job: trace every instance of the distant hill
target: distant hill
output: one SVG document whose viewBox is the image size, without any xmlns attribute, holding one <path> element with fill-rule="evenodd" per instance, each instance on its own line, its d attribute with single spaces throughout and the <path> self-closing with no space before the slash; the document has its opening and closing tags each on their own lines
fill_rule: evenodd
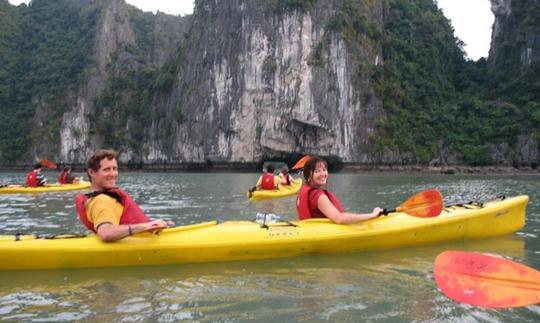
<svg viewBox="0 0 540 323">
<path fill-rule="evenodd" d="M 249 165 L 269 159 L 290 160 L 304 154 L 317 154 L 337 163 L 367 165 L 497 165 L 537 168 L 539 162 L 540 114 L 540 48 L 539 44 L 540 4 L 535 0 L 492 1 L 495 20 L 489 59 L 465 61 L 461 41 L 453 36 L 452 28 L 433 0 L 313 0 L 225 1 L 197 0 L 193 15 L 183 17 L 145 13 L 121 0 L 33 0 L 29 6 L 0 3 L 0 166 L 28 165 L 42 157 L 61 163 L 83 164 L 91 150 L 107 146 L 121 151 L 120 162 L 133 167 L 156 167 L 162 165 Z"/>
</svg>

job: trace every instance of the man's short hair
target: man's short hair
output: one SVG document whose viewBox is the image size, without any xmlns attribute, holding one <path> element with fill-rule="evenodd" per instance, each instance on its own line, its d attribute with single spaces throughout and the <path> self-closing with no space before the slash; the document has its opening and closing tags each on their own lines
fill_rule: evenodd
<svg viewBox="0 0 540 323">
<path fill-rule="evenodd" d="M 101 160 L 106 159 L 110 160 L 115 159 L 117 158 L 118 154 L 118 152 L 113 149 L 99 149 L 94 152 L 90 157 L 87 162 L 87 169 L 91 169 L 95 171 L 99 171 L 100 165 Z"/>
</svg>

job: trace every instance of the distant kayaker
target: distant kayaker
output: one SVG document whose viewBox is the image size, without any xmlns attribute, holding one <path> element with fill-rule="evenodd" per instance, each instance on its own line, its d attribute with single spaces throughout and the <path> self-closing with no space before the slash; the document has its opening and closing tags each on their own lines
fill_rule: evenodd
<svg viewBox="0 0 540 323">
<path fill-rule="evenodd" d="M 305 178 L 305 182 L 297 196 L 297 212 L 300 219 L 303 220 L 311 218 L 330 218 L 334 223 L 343 224 L 347 224 L 354 223 L 378 217 L 384 210 L 379 207 L 375 207 L 371 213 L 360 214 L 345 212 L 338 198 L 330 191 L 324 189 L 328 181 L 328 165 L 326 161 L 317 157 L 312 157 L 304 164 L 303 173 Z"/>
<path fill-rule="evenodd" d="M 254 186 L 248 191 L 250 198 L 254 191 L 259 190 L 271 190 L 278 189 L 281 181 L 280 177 L 274 175 L 275 168 L 272 164 L 268 164 L 265 170 L 258 180 L 255 186 Z"/>
<path fill-rule="evenodd" d="M 280 184 L 280 180 L 279 176 L 275 176 L 274 173 L 275 169 L 273 165 L 269 163 L 266 167 L 266 171 L 260 176 L 256 184 L 257 189 L 267 190 L 271 190 L 276 189 L 278 188 Z"/>
<path fill-rule="evenodd" d="M 93 231 L 104 241 L 116 241 L 140 232 L 149 231 L 158 233 L 174 223 L 161 220 L 150 220 L 133 199 L 125 192 L 116 187 L 116 181 L 118 177 L 117 152 L 113 150 L 98 150 L 87 160 L 87 173 L 91 183 L 92 193 L 78 195 L 75 199 L 76 209 L 80 219 L 87 228 Z"/>
<path fill-rule="evenodd" d="M 279 175 L 280 179 L 280 184 L 283 185 L 291 185 L 294 180 L 294 179 L 289 173 L 289 171 L 287 167 L 283 167 Z"/>
<path fill-rule="evenodd" d="M 31 187 L 46 186 L 47 184 L 47 180 L 43 174 L 41 172 L 42 167 L 41 163 L 37 162 L 33 167 L 33 170 L 27 174 L 26 178 L 26 182 L 27 186 Z"/>
<path fill-rule="evenodd" d="M 77 181 L 81 180 L 81 178 L 77 177 L 76 177 L 72 174 L 72 170 L 70 166 L 66 166 L 62 169 L 64 170 L 58 175 L 57 181 L 61 184 L 71 184 Z"/>
</svg>

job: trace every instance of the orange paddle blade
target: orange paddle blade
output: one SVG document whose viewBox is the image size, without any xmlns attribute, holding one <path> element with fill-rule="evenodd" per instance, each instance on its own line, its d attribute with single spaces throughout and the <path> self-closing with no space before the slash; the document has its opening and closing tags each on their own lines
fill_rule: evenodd
<svg viewBox="0 0 540 323">
<path fill-rule="evenodd" d="M 306 155 L 296 162 L 296 164 L 290 169 L 293 170 L 298 170 L 303 168 L 305 164 L 311 157 L 310 155 Z"/>
<path fill-rule="evenodd" d="M 400 206 L 396 210 L 396 211 L 419 217 L 433 217 L 437 216 L 442 212 L 443 206 L 443 201 L 441 193 L 435 189 L 430 189 L 418 193 L 413 196 L 406 201 Z"/>
<path fill-rule="evenodd" d="M 444 294 L 453 300 L 477 306 L 493 308 L 504 308 L 525 306 L 540 303 L 540 272 L 532 268 L 503 258 L 480 253 L 456 251 L 445 251 L 437 256 L 434 265 L 434 274 L 437 285 Z"/>
<path fill-rule="evenodd" d="M 55 163 L 51 161 L 46 159 L 41 159 L 43 160 L 40 160 L 41 165 L 49 169 L 56 169 L 56 167 L 57 167 Z"/>
</svg>

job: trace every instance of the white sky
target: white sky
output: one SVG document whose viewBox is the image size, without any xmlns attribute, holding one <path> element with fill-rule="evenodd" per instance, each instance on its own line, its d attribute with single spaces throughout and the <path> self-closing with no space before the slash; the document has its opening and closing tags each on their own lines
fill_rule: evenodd
<svg viewBox="0 0 540 323">
<path fill-rule="evenodd" d="M 489 0 L 436 0 L 445 15 L 451 22 L 454 29 L 454 34 L 465 43 L 464 49 L 470 59 L 477 60 L 482 57 L 487 57 L 490 47 L 492 27 L 494 22 L 494 16 L 490 9 L 491 5 Z"/>
<path fill-rule="evenodd" d="M 491 29 L 494 21 L 494 17 L 490 9 L 490 0 L 435 0 L 445 15 L 450 21 L 455 31 L 455 35 L 461 39 L 465 44 L 464 48 L 469 58 L 475 60 L 488 56 L 491 38 Z M 194 0 L 126 0 L 126 2 L 139 8 L 144 11 L 150 11 L 155 13 L 158 10 L 165 13 L 175 15 L 184 15 L 193 13 Z M 18 5 L 23 2 L 28 3 L 30 0 L 9 0 L 10 3 Z"/>
<path fill-rule="evenodd" d="M 155 13 L 158 10 L 165 13 L 175 15 L 184 15 L 193 13 L 194 4 L 194 0 L 124 0 L 128 3 L 135 6 L 144 11 L 150 11 Z"/>
</svg>

